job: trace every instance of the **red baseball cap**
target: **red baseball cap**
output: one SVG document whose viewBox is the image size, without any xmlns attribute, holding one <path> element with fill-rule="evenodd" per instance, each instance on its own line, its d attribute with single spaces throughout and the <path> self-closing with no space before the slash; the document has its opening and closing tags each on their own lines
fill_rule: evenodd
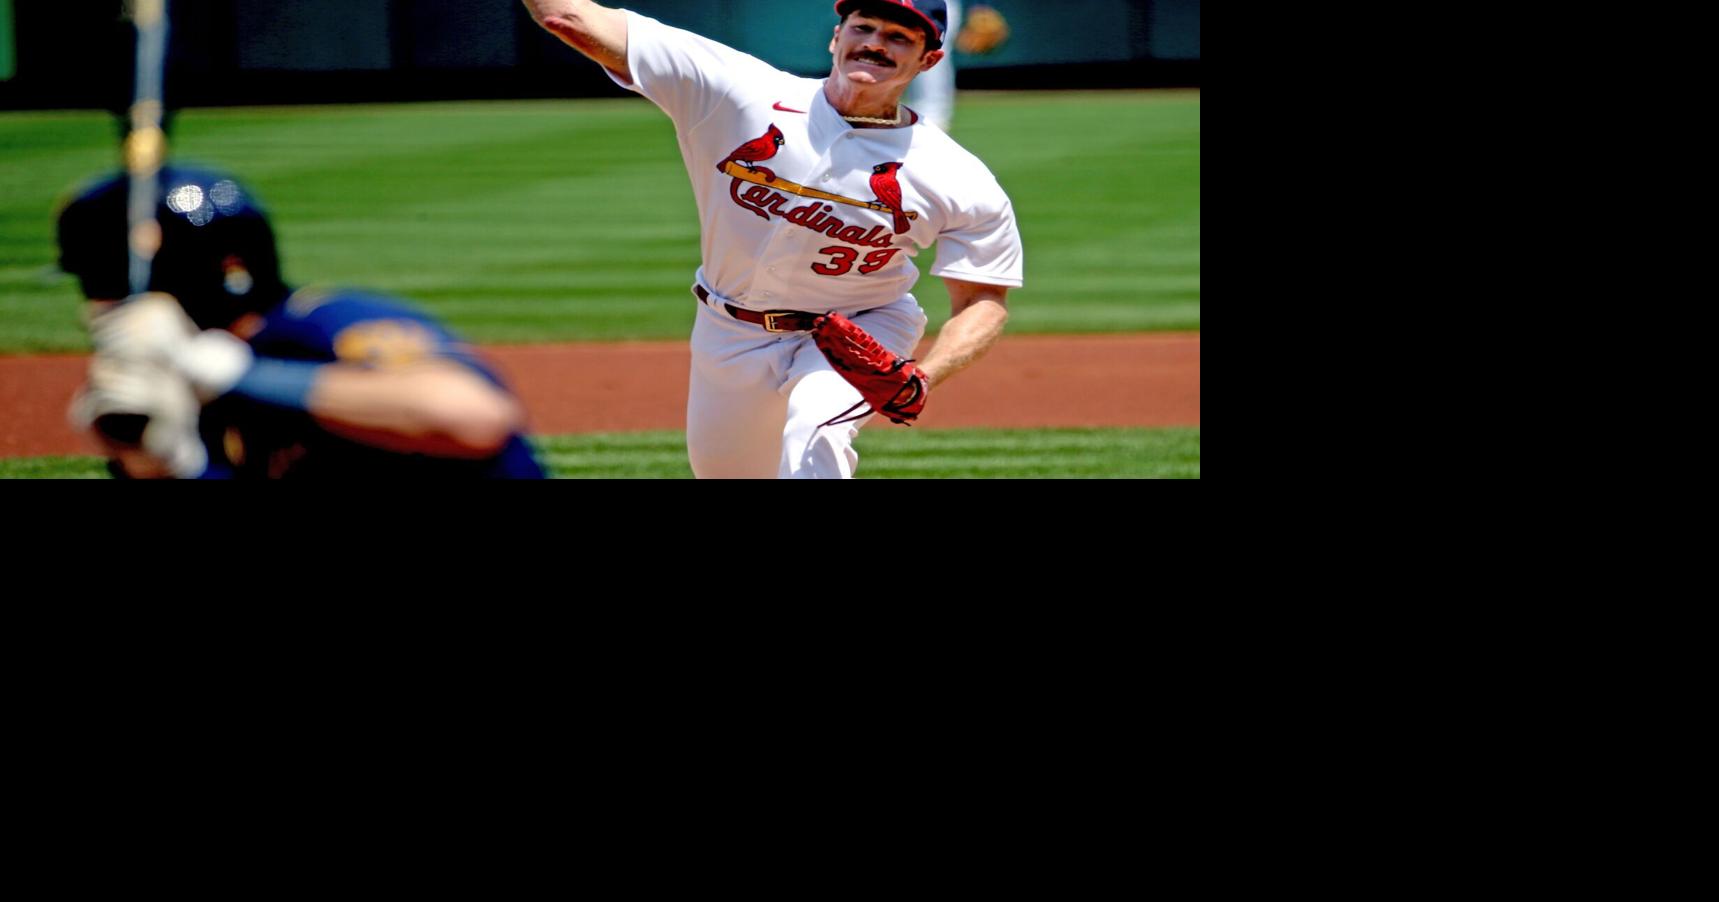
<svg viewBox="0 0 1719 902">
<path fill-rule="evenodd" d="M 940 49 L 947 28 L 948 14 L 945 0 L 838 0 L 835 6 L 835 13 L 843 18 L 860 6 L 886 6 L 895 7 L 908 13 L 926 28 L 927 49 Z"/>
</svg>

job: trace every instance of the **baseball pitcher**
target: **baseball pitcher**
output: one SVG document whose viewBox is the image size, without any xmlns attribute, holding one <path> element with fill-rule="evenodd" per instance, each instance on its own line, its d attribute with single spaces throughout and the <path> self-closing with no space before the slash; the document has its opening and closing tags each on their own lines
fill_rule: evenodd
<svg viewBox="0 0 1719 902">
<path fill-rule="evenodd" d="M 798 77 L 716 42 L 643 16 L 581 0 L 523 0 L 538 24 L 604 68 L 616 83 L 651 100 L 673 119 L 701 218 L 702 260 L 692 291 L 698 306 L 693 332 L 686 440 L 693 472 L 701 478 L 846 478 L 855 475 L 857 431 L 877 415 L 909 425 L 926 406 L 933 388 L 982 357 L 1003 333 L 1008 289 L 1022 285 L 1022 248 L 1010 200 L 984 164 L 901 102 L 913 79 L 945 62 L 945 0 L 839 0 L 830 75 L 822 80 Z M 912 258 L 934 246 L 938 254 L 932 273 L 946 281 L 953 314 L 924 360 L 911 360 L 928 320 L 911 291 L 920 275 Z"/>
</svg>

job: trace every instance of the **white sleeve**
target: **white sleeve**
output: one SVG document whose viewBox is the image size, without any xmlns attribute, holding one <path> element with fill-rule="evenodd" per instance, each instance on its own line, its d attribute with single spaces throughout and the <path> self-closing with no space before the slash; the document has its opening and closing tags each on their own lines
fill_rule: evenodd
<svg viewBox="0 0 1719 902">
<path fill-rule="evenodd" d="M 994 186 L 984 203 L 965 213 L 954 224 L 954 228 L 939 235 L 936 260 L 930 271 L 933 276 L 1014 288 L 1023 286 L 1023 249 L 1011 203 L 999 186 Z"/>
<path fill-rule="evenodd" d="M 633 81 L 629 84 L 614 73 L 605 70 L 618 85 L 642 95 L 663 109 L 681 128 L 691 129 L 715 111 L 737 86 L 781 74 L 763 61 L 701 36 L 662 23 L 627 9 L 627 58 Z"/>
</svg>

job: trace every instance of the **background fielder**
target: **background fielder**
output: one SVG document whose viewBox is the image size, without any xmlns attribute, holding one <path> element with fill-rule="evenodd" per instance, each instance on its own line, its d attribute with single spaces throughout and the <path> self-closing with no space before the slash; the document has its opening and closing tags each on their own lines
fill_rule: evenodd
<svg viewBox="0 0 1719 902">
<path fill-rule="evenodd" d="M 799 78 L 731 48 L 643 16 L 581 0 L 523 0 L 540 25 L 604 67 L 616 82 L 652 100 L 672 117 L 701 218 L 703 260 L 694 290 L 700 306 L 693 332 L 687 427 L 689 459 L 698 477 L 852 477 L 859 459 L 851 444 L 865 421 L 825 426 L 862 398 L 831 366 L 806 334 L 819 313 L 843 312 L 896 355 L 911 355 L 928 320 L 910 291 L 920 275 L 912 260 L 922 248 L 937 247 L 934 274 L 946 279 L 953 315 L 919 368 L 932 386 L 972 364 L 994 345 L 1007 318 L 1007 291 L 1022 284 L 1022 252 L 1011 203 L 985 165 L 937 129 L 925 128 L 900 99 L 916 76 L 942 62 L 946 15 L 942 0 L 846 0 L 835 6 L 840 20 L 831 39 L 832 73 L 826 80 Z"/>
</svg>

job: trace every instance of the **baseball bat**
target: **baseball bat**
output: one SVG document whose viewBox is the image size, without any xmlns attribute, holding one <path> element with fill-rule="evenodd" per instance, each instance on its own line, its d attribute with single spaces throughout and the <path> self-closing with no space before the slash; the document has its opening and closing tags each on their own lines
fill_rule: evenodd
<svg viewBox="0 0 1719 902">
<path fill-rule="evenodd" d="M 162 123 L 164 104 L 163 96 L 169 24 L 167 0 L 128 0 L 137 36 L 137 44 L 133 102 L 129 110 L 130 126 L 123 151 L 130 186 L 127 213 L 130 288 L 134 295 L 147 290 L 154 258 L 160 246 L 161 234 L 155 213 L 159 202 L 160 170 L 165 158 L 167 142 Z"/>
<path fill-rule="evenodd" d="M 134 296 L 148 289 L 154 258 L 161 244 L 161 230 L 156 214 L 160 191 L 160 170 L 166 154 L 166 136 L 162 126 L 168 23 L 167 0 L 126 0 L 136 32 L 136 50 L 133 99 L 129 112 L 129 128 L 121 152 L 130 183 L 126 216 L 130 291 Z M 134 414 L 107 414 L 96 418 L 93 426 L 116 443 L 138 445 L 149 418 Z"/>
</svg>

